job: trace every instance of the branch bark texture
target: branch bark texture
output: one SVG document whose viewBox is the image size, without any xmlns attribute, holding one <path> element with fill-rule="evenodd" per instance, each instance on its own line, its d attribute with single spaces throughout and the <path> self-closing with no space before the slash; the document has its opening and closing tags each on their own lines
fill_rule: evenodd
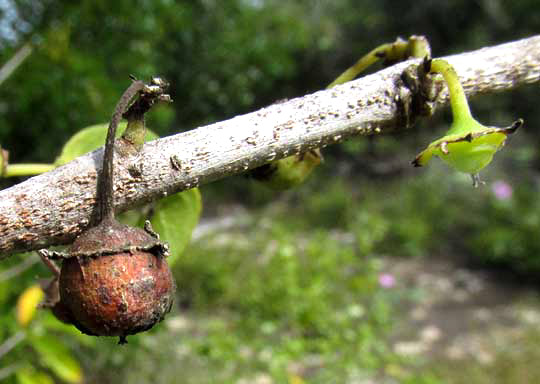
<svg viewBox="0 0 540 384">
<path fill-rule="evenodd" d="M 115 158 L 115 209 L 122 211 L 139 204 L 254 168 L 268 162 L 299 152 L 341 142 L 352 136 L 380 134 L 405 127 L 404 111 L 411 110 L 414 94 L 402 79 L 404 70 L 420 64 L 422 60 L 410 60 L 337 87 L 269 106 L 254 112 L 147 143 L 137 155 L 122 155 L 121 151 Z M 35 177 L 0 192 L 0 259 L 15 252 L 33 250 L 53 245 L 70 243 L 89 223 L 96 206 L 96 179 L 101 167 L 103 153 L 100 149 L 52 171 Z M 523 84 L 538 82 L 540 78 L 540 35 L 526 39 L 466 53 L 445 57 L 456 69 L 467 95 L 473 95 L 508 90 Z M 434 101 L 434 110 L 448 104 L 448 94 L 444 88 Z"/>
</svg>

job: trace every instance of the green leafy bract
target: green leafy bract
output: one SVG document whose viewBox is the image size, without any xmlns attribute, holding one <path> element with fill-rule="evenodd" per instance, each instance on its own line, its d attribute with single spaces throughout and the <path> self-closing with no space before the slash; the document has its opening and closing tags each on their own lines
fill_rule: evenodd
<svg viewBox="0 0 540 384">
<path fill-rule="evenodd" d="M 518 127 L 522 125 L 522 120 L 518 120 L 509 127 L 504 128 L 484 127 L 480 125 L 482 129 L 476 130 L 471 130 L 458 134 L 448 134 L 441 138 L 429 144 L 429 146 L 417 156 L 413 163 L 417 166 L 422 166 L 428 163 L 434 154 L 459 171 L 473 175 L 490 163 L 495 153 L 504 145 L 507 135 L 513 133 Z"/>
</svg>

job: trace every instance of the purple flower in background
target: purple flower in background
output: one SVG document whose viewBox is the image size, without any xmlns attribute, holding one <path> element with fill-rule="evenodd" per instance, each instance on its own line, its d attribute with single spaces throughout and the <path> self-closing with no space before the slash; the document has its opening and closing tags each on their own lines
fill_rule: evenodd
<svg viewBox="0 0 540 384">
<path fill-rule="evenodd" d="M 491 188 L 493 193 L 498 200 L 507 200 L 511 198 L 512 196 L 513 190 L 511 186 L 511 185 L 504 181 L 499 180 L 493 183 Z"/>
<path fill-rule="evenodd" d="M 380 286 L 384 288 L 392 288 L 395 284 L 395 277 L 391 274 L 387 273 L 383 273 L 379 275 L 378 281 Z"/>
</svg>

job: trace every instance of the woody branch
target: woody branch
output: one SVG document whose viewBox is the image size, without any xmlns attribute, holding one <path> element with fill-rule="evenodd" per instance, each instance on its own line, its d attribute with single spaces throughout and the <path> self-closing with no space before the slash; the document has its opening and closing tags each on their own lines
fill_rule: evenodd
<svg viewBox="0 0 540 384">
<path fill-rule="evenodd" d="M 238 174 L 266 163 L 292 154 L 341 142 L 353 136 L 382 134 L 405 127 L 411 116 L 404 117 L 404 111 L 411 110 L 415 94 L 402 79 L 404 70 L 420 64 L 420 59 L 404 62 L 346 84 L 270 106 L 251 113 L 150 142 L 137 155 L 115 156 L 115 206 L 120 212 L 142 203 L 222 178 Z M 53 245 L 69 243 L 87 226 L 96 205 L 96 179 L 101 166 L 103 151 L 99 149 L 50 172 L 40 175 L 0 192 L 0 259 L 15 252 L 33 250 Z M 444 57 L 456 70 L 468 96 L 512 89 L 522 84 L 538 82 L 540 78 L 540 35 L 530 38 L 462 54 Z M 434 111 L 449 103 L 447 93 L 444 89 L 433 102 Z"/>
</svg>

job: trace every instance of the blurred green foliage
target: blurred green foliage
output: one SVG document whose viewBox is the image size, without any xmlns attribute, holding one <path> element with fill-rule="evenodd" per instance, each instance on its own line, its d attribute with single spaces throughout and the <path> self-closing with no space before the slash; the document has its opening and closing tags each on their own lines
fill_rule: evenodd
<svg viewBox="0 0 540 384">
<path fill-rule="evenodd" d="M 386 377 L 392 382 L 433 384 L 443 382 L 429 373 L 418 375 L 390 352 L 385 338 L 395 319 L 395 303 L 409 293 L 398 289 L 384 289 L 376 282 L 381 271 L 376 255 L 423 257 L 444 253 L 493 262 L 524 272 L 538 272 L 538 234 L 540 209 L 537 203 L 540 135 L 532 128 L 540 124 L 537 87 L 532 86 L 500 95 L 491 95 L 471 100 L 471 107 L 478 119 L 491 125 L 505 125 L 515 117 L 524 117 L 526 125 L 484 177 L 489 183 L 477 192 L 471 189 L 470 180 L 436 165 L 424 170 L 411 169 L 409 163 L 419 148 L 444 129 L 446 117 L 433 118 L 405 134 L 358 140 L 325 149 L 325 164 L 302 188 L 277 195 L 240 177 L 203 187 L 206 215 L 226 212 L 239 203 L 253 211 L 252 218 L 237 231 L 226 229 L 192 245 L 176 262 L 179 302 L 168 320 L 151 332 L 131 338 L 128 347 L 118 348 L 113 340 L 86 338 L 42 310 L 26 330 L 16 323 L 15 304 L 23 290 L 51 274 L 37 262 L 18 272 L 29 256 L 18 255 L 0 262 L 0 347 L 21 330 L 27 336 L 1 358 L 0 377 L 8 382 L 49 382 L 63 378 L 59 363 L 44 359 L 34 338 L 55 337 L 59 357 L 68 350 L 82 365 L 86 382 L 253 382 L 270 378 L 275 382 L 304 383 L 352 382 L 372 377 Z M 0 88 L 0 145 L 10 151 L 12 162 L 52 162 L 60 154 L 60 146 L 83 127 L 106 122 L 131 73 L 142 80 L 158 74 L 170 81 L 173 104 L 156 108 L 149 116 L 148 125 L 161 136 L 251 111 L 285 97 L 296 97 L 322 88 L 373 46 L 417 33 L 428 36 L 435 56 L 461 52 L 533 35 L 540 29 L 536 1 L 419 2 L 337 0 L 284 2 L 276 0 L 188 1 L 94 1 L 10 0 L 0 5 L 0 63 L 5 63 L 26 42 L 31 42 L 35 50 Z M 494 187 L 510 186 L 510 198 Z M 19 180 L 0 180 L 1 189 Z"/>
<path fill-rule="evenodd" d="M 107 369 L 101 368 L 101 379 L 113 382 L 121 379 L 131 382 L 166 381 L 182 372 L 184 383 L 209 382 L 234 382 L 242 378 L 250 383 L 258 375 L 267 375 L 277 382 L 287 382 L 293 374 L 315 383 L 342 382 L 367 376 L 399 361 L 381 341 L 391 322 L 392 314 L 391 305 L 404 296 L 396 290 L 382 288 L 377 280 L 382 267 L 377 260 L 359 256 L 354 241 L 344 245 L 340 238 L 329 232 L 317 230 L 305 232 L 287 222 L 281 215 L 270 209 L 251 216 L 239 226 L 217 235 L 211 234 L 198 240 L 175 265 L 174 272 L 179 288 L 181 310 L 173 313 L 165 324 L 169 331 L 158 329 L 152 344 L 145 338 L 138 337 L 145 348 L 127 351 L 117 365 L 112 357 L 122 351 L 108 350 Z M 158 365 L 164 356 L 174 356 L 178 364 Z M 97 372 L 98 366 L 92 364 L 88 370 Z"/>
<path fill-rule="evenodd" d="M 271 102 L 276 97 L 283 98 L 287 93 L 282 90 L 298 72 L 297 54 L 308 49 L 320 50 L 336 37 L 320 30 L 325 27 L 299 16 L 304 10 L 300 4 L 273 2 L 260 6 L 237 0 L 222 4 L 218 2 L 133 2 L 121 1 L 112 4 L 91 1 L 75 4 L 65 1 L 15 1 L 20 18 L 30 24 L 28 32 L 15 29 L 17 39 L 0 38 L 3 62 L 13 55 L 20 43 L 27 40 L 35 43 L 35 52 L 0 88 L 0 99 L 5 100 L 0 125 L 0 143 L 12 151 L 12 159 L 49 162 L 58 145 L 82 127 L 107 121 L 117 98 L 129 81 L 128 74 L 144 79 L 154 75 L 163 75 L 171 84 L 171 94 L 175 102 L 171 107 L 163 107 L 148 123 L 160 135 L 187 129 L 253 109 L 255 104 Z M 16 146 L 20 142 L 26 142 L 32 151 Z"/>
<path fill-rule="evenodd" d="M 439 376 L 452 378 L 447 382 L 450 384 L 465 384 L 469 383 L 482 384 L 505 384 L 509 383 L 522 384 L 537 383 L 540 379 L 540 372 L 538 365 L 531 363 L 539 358 L 538 345 L 540 342 L 540 335 L 537 329 L 527 331 L 523 336 L 521 340 L 516 340 L 519 348 L 508 349 L 499 347 L 496 351 L 496 357 L 494 362 L 488 366 L 484 366 L 467 361 L 463 362 L 441 362 L 437 364 L 435 370 Z"/>
<path fill-rule="evenodd" d="M 17 300 L 24 290 L 51 276 L 50 272 L 42 265 L 37 263 L 37 255 L 22 254 L 11 257 L 3 262 L 0 271 L 0 300 L 2 311 L 0 318 L 0 332 L 2 369 L 0 373 L 7 376 L 1 376 L 2 382 L 35 383 L 53 383 L 55 377 L 67 383 L 81 383 L 84 375 L 81 365 L 74 357 L 72 351 L 86 347 L 91 348 L 94 344 L 92 339 L 84 336 L 71 326 L 61 323 L 48 311 L 39 311 L 31 323 L 25 326 L 21 325 L 17 320 L 16 313 Z M 6 349 L 9 344 L 12 348 Z"/>
</svg>

